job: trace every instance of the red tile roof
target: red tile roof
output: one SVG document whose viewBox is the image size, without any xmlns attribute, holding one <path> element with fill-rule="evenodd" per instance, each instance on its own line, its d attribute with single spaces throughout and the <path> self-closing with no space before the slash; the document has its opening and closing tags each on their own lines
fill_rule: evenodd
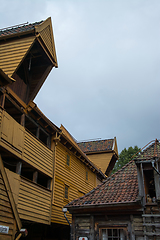
<svg viewBox="0 0 160 240">
<path fill-rule="evenodd" d="M 78 145 L 84 153 L 94 152 L 107 151 L 112 150 L 114 141 L 114 139 L 108 139 L 104 140 L 92 141 L 86 142 L 82 142 L 78 143 Z"/>
<path fill-rule="evenodd" d="M 26 32 L 33 30 L 34 30 L 35 26 L 40 24 L 44 21 L 39 21 L 41 22 L 37 22 L 28 24 L 29 23 L 22 25 L 24 24 L 22 24 L 15 26 L 2 29 L 0 29 L 0 37 L 9 36 L 9 35 L 21 33 Z"/>
<path fill-rule="evenodd" d="M 133 160 L 130 162 L 106 180 L 101 184 L 91 191 L 82 197 L 73 201 L 66 205 L 67 208 L 72 207 L 88 206 L 107 205 L 115 203 L 129 203 L 136 202 L 139 192 L 138 187 L 137 170 L 135 162 Z"/>
<path fill-rule="evenodd" d="M 157 157 L 160 157 L 160 144 L 158 140 L 156 140 L 158 139 L 154 140 L 150 142 L 143 148 L 141 150 L 136 156 L 135 154 L 135 160 L 138 160 L 142 161 L 151 160 Z"/>
</svg>

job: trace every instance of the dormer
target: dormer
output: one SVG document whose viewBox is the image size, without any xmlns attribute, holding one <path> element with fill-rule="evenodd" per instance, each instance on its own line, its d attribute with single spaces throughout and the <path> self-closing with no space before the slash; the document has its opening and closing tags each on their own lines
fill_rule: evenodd
<svg viewBox="0 0 160 240">
<path fill-rule="evenodd" d="M 51 18 L 48 18 L 47 20 L 30 24 L 24 24 L 0 30 L 0 67 L 4 73 L 16 81 L 9 86 L 18 96 L 22 100 L 27 104 L 34 99 L 48 75 L 53 67 L 58 67 L 55 48 L 53 33 L 52 27 Z"/>
<path fill-rule="evenodd" d="M 79 142 L 78 145 L 81 149 L 94 164 L 98 166 L 105 175 L 109 176 L 118 158 L 118 151 L 116 137 L 115 137 L 111 139 L 98 140 L 92 141 Z"/>
<path fill-rule="evenodd" d="M 142 202 L 144 206 L 148 204 L 149 205 L 157 202 L 160 201 L 160 150 L 160 144 L 157 138 L 154 142 L 152 141 L 148 144 L 145 147 L 138 155 L 135 160 L 136 166 L 137 164 L 138 180 L 139 190 L 139 194 L 142 199 Z"/>
</svg>

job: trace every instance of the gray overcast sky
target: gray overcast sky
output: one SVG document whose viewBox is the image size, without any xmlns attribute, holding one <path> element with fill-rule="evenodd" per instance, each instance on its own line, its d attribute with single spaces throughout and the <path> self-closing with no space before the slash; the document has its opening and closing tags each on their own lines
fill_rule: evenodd
<svg viewBox="0 0 160 240">
<path fill-rule="evenodd" d="M 51 16 L 52 20 L 59 69 L 53 69 L 35 100 L 38 106 L 50 120 L 60 128 L 61 122 L 73 136 L 78 140 L 92 139 L 99 138 L 103 139 L 117 137 L 119 152 L 125 147 L 133 146 L 137 145 L 142 147 L 155 138 L 160 138 L 160 134 L 159 130 L 160 124 L 160 19 L 160 0 L 154 0 L 58 0 L 0 0 L 0 28 L 6 27 L 22 23 L 39 21 Z"/>
</svg>

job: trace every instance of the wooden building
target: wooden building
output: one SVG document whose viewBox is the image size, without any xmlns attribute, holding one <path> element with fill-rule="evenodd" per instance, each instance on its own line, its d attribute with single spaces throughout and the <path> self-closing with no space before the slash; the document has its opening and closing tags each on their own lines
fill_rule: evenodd
<svg viewBox="0 0 160 240">
<path fill-rule="evenodd" d="M 72 201 L 66 206 L 70 213 L 72 213 L 72 239 L 75 240 L 112 240 L 156 240 L 160 239 L 160 145 L 159 141 L 156 140 L 151 142 L 139 153 L 135 156 L 134 160 L 131 161 L 114 174 L 107 178 L 104 182 L 82 197 Z"/>
<path fill-rule="evenodd" d="M 51 21 L 49 17 L 47 20 L 30 24 L 24 24 L 0 30 L 0 82 L 1 86 L 0 91 L 0 154 L 8 181 L 22 226 L 28 229 L 28 235 L 25 239 L 68 239 L 69 233 L 69 226 L 62 212 L 62 207 L 73 199 L 83 195 L 95 187 L 106 178 L 105 174 L 96 166 L 92 163 L 86 155 L 79 147 L 74 139 L 64 127 L 59 128 L 54 124 L 42 113 L 33 100 L 53 67 L 58 67 Z M 63 230 L 68 231 L 68 235 Z"/>
<path fill-rule="evenodd" d="M 118 158 L 118 151 L 116 137 L 113 139 L 109 139 L 93 141 L 79 142 L 78 144 L 81 149 L 88 157 L 92 162 L 100 168 L 105 175 L 109 176 Z"/>
</svg>

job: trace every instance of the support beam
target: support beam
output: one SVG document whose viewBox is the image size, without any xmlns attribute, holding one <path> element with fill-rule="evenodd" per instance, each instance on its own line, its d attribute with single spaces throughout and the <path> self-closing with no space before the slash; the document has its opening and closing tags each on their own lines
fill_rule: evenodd
<svg viewBox="0 0 160 240">
<path fill-rule="evenodd" d="M 38 171 L 35 171 L 33 174 L 33 182 L 37 183 L 38 177 Z"/>
</svg>

